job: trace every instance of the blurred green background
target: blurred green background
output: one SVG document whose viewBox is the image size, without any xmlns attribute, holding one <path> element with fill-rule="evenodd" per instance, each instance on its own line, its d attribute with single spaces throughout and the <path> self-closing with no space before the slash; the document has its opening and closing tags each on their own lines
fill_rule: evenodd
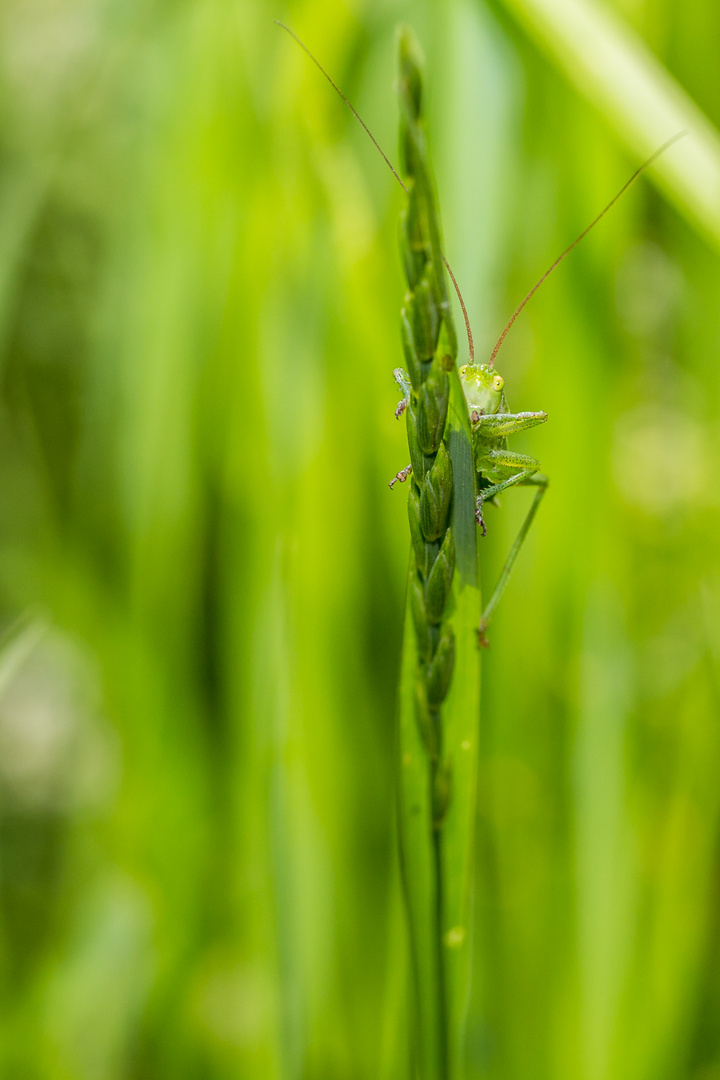
<svg viewBox="0 0 720 1080">
<path fill-rule="evenodd" d="M 684 125 L 691 129 L 650 178 L 640 180 L 527 307 L 497 359 L 514 409 L 547 409 L 550 422 L 513 444 L 540 457 L 552 484 L 498 616 L 484 665 L 474 982 L 468 1053 L 469 1080 L 713 1080 L 720 1077 L 720 363 L 719 6 L 712 0 L 608 0 L 598 9 L 581 0 L 393 0 L 267 4 L 232 0 L 5 0 L 0 11 L 0 706 L 0 1075 L 8 1080 L 225 1080 L 401 1080 L 406 1076 L 406 953 L 393 830 L 394 719 L 408 541 L 403 488 L 390 493 L 386 481 L 407 462 L 404 428 L 393 419 L 402 279 L 396 240 L 402 194 L 347 110 L 274 18 L 286 20 L 320 58 L 395 158 L 394 27 L 407 20 L 426 48 L 431 137 L 449 258 L 469 305 L 479 356 L 485 356 L 523 293 L 654 148 Z M 530 497 L 510 492 L 483 542 L 485 587 L 496 575 Z"/>
</svg>

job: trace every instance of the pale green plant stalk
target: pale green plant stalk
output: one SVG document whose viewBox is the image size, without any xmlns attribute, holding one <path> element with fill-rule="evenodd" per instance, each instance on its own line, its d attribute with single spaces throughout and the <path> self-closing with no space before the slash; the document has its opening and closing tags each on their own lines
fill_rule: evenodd
<svg viewBox="0 0 720 1080">
<path fill-rule="evenodd" d="M 408 29 L 400 33 L 401 165 L 409 198 L 402 220 L 402 255 L 409 288 L 402 312 L 402 338 L 411 387 L 406 413 L 412 475 L 408 504 L 412 542 L 401 688 L 400 761 L 400 837 L 415 986 L 416 1013 L 412 1040 L 421 1080 L 455 1080 L 462 1075 L 464 1024 L 469 982 L 471 880 L 479 697 L 479 654 L 477 632 L 481 607 L 477 569 L 474 472 L 467 409 L 456 371 L 457 344 L 444 270 L 434 183 L 428 159 L 422 116 L 422 77 L 416 46 Z"/>
</svg>

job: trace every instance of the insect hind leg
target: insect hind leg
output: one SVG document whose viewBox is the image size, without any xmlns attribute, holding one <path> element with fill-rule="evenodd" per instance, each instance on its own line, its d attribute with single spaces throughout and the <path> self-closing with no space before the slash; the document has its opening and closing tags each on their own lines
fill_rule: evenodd
<svg viewBox="0 0 720 1080">
<path fill-rule="evenodd" d="M 548 478 L 544 474 L 536 473 L 517 482 L 519 486 L 534 486 L 538 489 L 525 518 L 511 548 L 492 595 L 482 614 L 480 625 L 478 629 L 478 644 L 486 648 L 489 644 L 486 633 L 489 622 L 505 590 L 518 555 L 528 533 L 533 520 L 549 484 Z"/>
<path fill-rule="evenodd" d="M 487 528 L 484 521 L 483 508 L 484 503 L 491 500 L 501 492 L 512 486 L 527 483 L 537 472 L 537 466 L 526 468 L 517 473 L 511 475 L 499 483 L 484 488 L 476 498 L 476 512 L 475 516 L 477 524 L 481 527 L 483 536 L 487 535 Z"/>
<path fill-rule="evenodd" d="M 512 486 L 523 483 L 539 471 L 540 462 L 532 457 L 505 449 L 489 450 L 484 454 L 484 459 L 491 471 L 503 478 L 499 482 L 483 488 L 479 493 L 476 500 L 476 521 L 485 536 L 487 531 L 483 516 L 483 504 L 487 501 L 491 500 L 502 491 Z"/>
</svg>

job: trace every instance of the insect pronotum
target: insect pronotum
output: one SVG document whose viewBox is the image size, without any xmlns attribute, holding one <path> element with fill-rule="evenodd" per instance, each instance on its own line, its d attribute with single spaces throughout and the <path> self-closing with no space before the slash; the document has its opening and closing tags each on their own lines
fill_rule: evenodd
<svg viewBox="0 0 720 1080">
<path fill-rule="evenodd" d="M 487 531 L 483 511 L 485 502 L 493 503 L 499 493 L 513 486 L 535 487 L 536 494 L 511 548 L 492 595 L 482 614 L 478 634 L 479 643 L 487 646 L 486 629 L 507 584 L 515 562 L 548 485 L 548 478 L 540 472 L 540 460 L 509 450 L 507 442 L 508 436 L 545 422 L 548 414 L 544 411 L 511 413 L 507 405 L 503 378 L 494 367 L 495 359 L 511 327 L 529 300 L 560 263 L 599 222 L 640 175 L 661 155 L 688 132 L 681 131 L 670 138 L 640 165 L 610 201 L 590 223 L 562 252 L 522 299 L 498 338 L 487 363 L 476 365 L 474 341 L 467 311 L 459 285 L 444 254 L 443 261 L 457 295 L 464 319 L 468 343 L 468 361 L 458 371 L 467 406 L 472 436 L 474 461 L 477 481 L 476 520 L 484 537 Z M 299 37 L 285 23 L 275 20 L 306 53 L 325 77 L 369 137 L 399 185 L 407 193 L 406 185 L 365 122 L 322 65 Z M 410 378 L 402 368 L 396 368 L 393 373 L 403 395 L 395 411 L 399 419 L 410 399 Z M 408 465 L 390 481 L 390 487 L 405 482 L 412 470 Z"/>
</svg>

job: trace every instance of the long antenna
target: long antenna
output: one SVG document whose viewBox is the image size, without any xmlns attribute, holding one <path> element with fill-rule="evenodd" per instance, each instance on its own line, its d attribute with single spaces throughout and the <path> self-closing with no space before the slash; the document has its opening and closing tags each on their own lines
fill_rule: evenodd
<svg viewBox="0 0 720 1080">
<path fill-rule="evenodd" d="M 473 338 L 468 315 L 462 295 L 452 270 L 444 254 L 442 254 L 443 262 L 447 270 L 452 282 L 459 300 L 465 323 L 468 341 L 469 351 L 469 364 L 473 366 L 475 353 Z"/>
<path fill-rule="evenodd" d="M 408 195 L 408 190 L 402 179 L 374 136 L 357 111 L 321 64 L 304 43 L 287 25 L 278 20 L 274 20 L 276 24 L 285 30 L 307 54 L 325 77 L 369 137 L 404 192 Z M 443 253 L 443 261 L 451 279 L 460 303 L 465 323 L 468 340 L 470 365 L 474 362 L 474 344 L 468 316 L 464 301 L 455 277 L 446 258 Z"/>
<path fill-rule="evenodd" d="M 541 285 L 559 264 L 594 227 L 612 207 L 630 186 L 655 160 L 677 141 L 689 133 L 685 131 L 681 131 L 668 140 L 657 150 L 638 168 L 601 212 L 597 216 L 562 253 L 541 277 L 526 295 L 515 311 L 505 327 L 492 352 L 488 366 L 492 367 L 496 356 L 514 322 L 527 303 Z"/>
</svg>

